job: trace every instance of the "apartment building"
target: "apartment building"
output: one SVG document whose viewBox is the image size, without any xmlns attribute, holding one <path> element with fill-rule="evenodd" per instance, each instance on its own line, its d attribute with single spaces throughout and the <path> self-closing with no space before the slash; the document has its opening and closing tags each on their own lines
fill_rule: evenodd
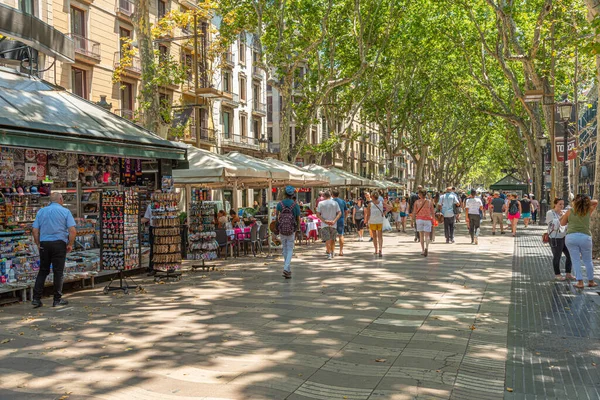
<svg viewBox="0 0 600 400">
<path fill-rule="evenodd" d="M 244 32 L 238 37 L 224 56 L 225 62 L 222 69 L 215 76 L 216 84 L 225 95 L 217 101 L 213 102 L 212 109 L 219 135 L 219 147 L 223 153 L 236 151 L 255 156 L 265 156 L 269 151 L 266 135 L 266 118 L 267 114 L 266 99 L 266 81 L 264 71 L 256 65 L 259 55 L 258 51 L 253 44 L 254 40 L 252 35 Z"/>
</svg>

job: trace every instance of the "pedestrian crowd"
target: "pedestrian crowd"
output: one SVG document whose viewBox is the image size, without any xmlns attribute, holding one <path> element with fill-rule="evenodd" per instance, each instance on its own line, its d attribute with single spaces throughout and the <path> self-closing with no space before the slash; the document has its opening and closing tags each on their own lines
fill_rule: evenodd
<svg viewBox="0 0 600 400">
<path fill-rule="evenodd" d="M 489 218 L 492 235 L 510 233 L 515 238 L 520 220 L 526 230 L 531 224 L 538 224 L 540 215 L 540 204 L 533 195 L 502 192 L 459 191 L 454 187 L 447 187 L 444 193 L 428 192 L 419 185 L 415 192 L 407 196 L 391 196 L 381 191 L 366 192 L 356 199 L 341 199 L 338 190 L 320 192 L 316 202 L 316 215 L 321 223 L 319 234 L 326 247 L 326 258 L 330 260 L 337 256 L 344 256 L 344 232 L 350 227 L 357 231 L 359 243 L 365 240 L 365 229 L 369 241 L 373 244 L 375 257 L 383 257 L 383 232 L 394 230 L 404 233 L 410 228 L 414 229 L 414 241 L 420 243 L 422 257 L 428 257 L 430 244 L 435 241 L 436 228 L 443 224 L 444 237 L 447 244 L 455 244 L 455 227 L 463 215 L 473 246 L 478 244 L 483 220 Z M 570 209 L 566 210 L 563 199 L 555 199 L 553 208 L 546 213 L 548 228 L 544 241 L 549 243 L 553 254 L 552 263 L 557 281 L 577 280 L 575 287 L 583 288 L 582 264 L 586 267 L 588 286 L 596 286 L 592 261 L 592 243 L 590 229 L 590 215 L 596 208 L 598 202 L 585 195 L 577 195 Z M 286 242 L 291 244 L 284 249 L 284 277 L 291 278 L 289 264 L 294 243 L 293 238 Z M 566 259 L 564 264 L 565 276 L 560 272 L 561 258 L 564 254 Z M 277 219 L 282 215 L 279 205 Z M 339 243 L 339 252 L 335 251 L 336 243 Z M 288 193 L 293 193 L 291 186 Z"/>
</svg>

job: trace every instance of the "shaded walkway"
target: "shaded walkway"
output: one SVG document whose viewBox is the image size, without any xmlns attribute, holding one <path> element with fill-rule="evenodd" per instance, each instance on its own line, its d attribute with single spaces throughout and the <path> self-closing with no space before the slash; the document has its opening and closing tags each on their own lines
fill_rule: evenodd
<svg viewBox="0 0 600 400">
<path fill-rule="evenodd" d="M 294 279 L 285 282 L 280 275 L 281 263 L 263 258 L 242 258 L 211 273 L 187 273 L 180 282 L 157 284 L 145 281 L 146 293 L 103 295 L 100 290 L 72 293 L 69 308 L 32 310 L 28 304 L 0 308 L 0 343 L 0 366 L 2 399 L 115 399 L 185 400 L 190 399 L 398 400 L 419 398 L 462 399 L 502 399 L 506 394 L 507 339 L 511 294 L 511 276 L 526 277 L 513 272 L 514 238 L 504 235 L 490 236 L 485 224 L 479 247 L 471 244 L 461 223 L 456 245 L 435 242 L 427 259 L 420 256 L 420 249 L 409 234 L 386 234 L 383 259 L 373 258 L 371 243 L 349 241 L 345 256 L 327 262 L 322 244 L 301 247 L 293 261 Z M 540 246 L 532 247 L 519 257 L 515 267 L 540 257 Z M 508 363 L 510 376 L 516 376 L 514 351 Z M 525 293 L 520 288 L 512 293 L 514 302 L 520 302 Z M 529 382 L 519 386 L 510 378 L 515 397 Z M 525 246 L 529 237 L 516 239 Z"/>
<path fill-rule="evenodd" d="M 550 247 L 541 243 L 542 229 L 531 229 L 517 238 L 514 262 L 509 331 L 507 373 L 506 385 L 514 391 L 506 395 L 506 399 L 600 399 L 600 292 L 596 289 L 576 290 L 569 282 L 555 282 Z M 600 276 L 600 270 L 596 265 L 596 277 Z"/>
</svg>

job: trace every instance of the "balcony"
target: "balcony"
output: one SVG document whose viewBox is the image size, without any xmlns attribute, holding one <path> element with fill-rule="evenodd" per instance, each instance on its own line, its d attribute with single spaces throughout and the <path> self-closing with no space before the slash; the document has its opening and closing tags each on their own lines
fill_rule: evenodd
<svg viewBox="0 0 600 400">
<path fill-rule="evenodd" d="M 263 70 L 257 66 L 253 65 L 252 68 L 252 75 L 254 79 L 259 79 L 259 80 L 263 79 Z"/>
<path fill-rule="evenodd" d="M 200 130 L 200 142 L 212 144 L 216 144 L 216 137 L 214 129 L 212 129 L 201 127 Z M 194 144 L 197 142 L 196 137 L 196 127 L 193 120 L 190 122 L 192 123 L 186 130 L 184 134 L 184 141 Z"/>
<path fill-rule="evenodd" d="M 223 102 L 231 106 L 236 107 L 239 105 L 239 95 L 236 93 L 228 91 L 224 90 L 226 91 L 221 92 L 223 93 L 223 97 L 222 98 Z"/>
<path fill-rule="evenodd" d="M 68 35 L 74 42 L 75 52 L 75 56 L 76 60 L 89 63 L 97 63 L 101 61 L 100 43 L 89 39 L 77 34 L 73 33 L 69 33 Z"/>
<path fill-rule="evenodd" d="M 224 56 L 224 60 L 226 64 L 232 67 L 236 66 L 235 65 L 234 61 L 234 57 L 233 53 L 230 52 L 226 52 Z"/>
<path fill-rule="evenodd" d="M 40 19 L 30 14 L 20 11 L 15 8 L 0 3 L 0 35 L 9 37 L 28 46 L 44 54 L 50 55 L 62 62 L 73 63 L 75 59 L 73 40 L 52 26 L 45 23 Z"/>
<path fill-rule="evenodd" d="M 199 78 L 197 91 L 195 88 L 195 82 L 194 77 L 190 75 L 187 80 L 183 84 L 182 90 L 185 94 L 193 96 L 197 96 L 205 98 L 218 99 L 222 99 L 230 97 L 230 96 L 214 87 L 213 83 L 210 83 L 208 79 L 201 76 Z M 239 96 L 238 101 L 239 103 Z"/>
<path fill-rule="evenodd" d="M 259 115 L 266 115 L 266 104 L 258 101 L 253 101 L 253 107 L 252 112 Z"/>
<path fill-rule="evenodd" d="M 114 113 L 128 120 L 133 122 L 134 120 L 134 114 L 133 110 L 127 109 L 116 109 Z"/>
<path fill-rule="evenodd" d="M 126 75 L 135 77 L 139 77 L 142 71 L 140 58 L 136 56 L 131 57 L 130 62 L 125 65 L 122 65 L 122 57 L 121 52 L 114 52 L 114 69 L 120 68 L 124 69 Z"/>
<path fill-rule="evenodd" d="M 250 137 L 246 136 L 235 135 L 229 134 L 230 135 L 224 134 L 223 145 L 225 146 L 246 148 L 249 149 L 259 150 L 260 148 L 259 142 L 257 138 Z"/>
<path fill-rule="evenodd" d="M 130 22 L 135 10 L 134 2 L 129 0 L 116 0 L 115 5 L 115 12 L 117 15 L 117 17 L 126 21 Z"/>
</svg>

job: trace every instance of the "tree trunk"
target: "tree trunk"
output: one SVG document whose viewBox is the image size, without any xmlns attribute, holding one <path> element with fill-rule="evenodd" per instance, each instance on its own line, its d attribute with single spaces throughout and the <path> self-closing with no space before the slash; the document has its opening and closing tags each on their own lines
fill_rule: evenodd
<svg viewBox="0 0 600 400">
<path fill-rule="evenodd" d="M 600 257 L 600 213 L 597 211 L 591 215 L 591 230 L 593 242 L 593 257 L 596 258 Z M 595 162 L 594 185 L 593 196 L 596 200 L 600 199 L 599 193 L 600 191 L 600 151 L 598 151 L 600 144 L 600 135 L 596 134 L 596 157 Z M 600 3 L 596 0 L 584 0 L 588 9 L 590 19 L 597 17 L 600 12 Z M 600 82 L 600 55 L 596 55 L 596 70 L 597 82 Z M 600 85 L 597 85 L 598 94 L 600 95 Z M 595 40 L 599 40 L 598 36 Z M 595 117 L 598 118 L 598 113 Z"/>
<path fill-rule="evenodd" d="M 141 108 L 141 119 L 143 127 L 155 133 L 158 131 L 160 110 L 158 87 L 153 81 L 156 71 L 156 66 L 153 49 L 151 27 L 149 15 L 150 4 L 149 0 L 137 0 L 135 6 L 135 11 L 133 21 L 138 44 L 142 71 L 141 78 L 140 100 Z"/>
<path fill-rule="evenodd" d="M 593 242 L 593 254 L 594 258 L 600 257 L 600 213 L 596 210 L 591 217 L 591 230 Z M 594 179 L 593 196 L 596 200 L 600 199 L 599 195 L 600 191 L 600 135 L 596 134 L 596 151 L 595 166 Z M 600 55 L 596 55 L 596 66 L 597 82 L 600 82 Z M 597 84 L 598 95 L 600 95 L 600 85 Z M 598 4 L 596 8 L 600 9 L 600 4 Z M 598 118 L 598 113 L 595 117 Z"/>
</svg>

